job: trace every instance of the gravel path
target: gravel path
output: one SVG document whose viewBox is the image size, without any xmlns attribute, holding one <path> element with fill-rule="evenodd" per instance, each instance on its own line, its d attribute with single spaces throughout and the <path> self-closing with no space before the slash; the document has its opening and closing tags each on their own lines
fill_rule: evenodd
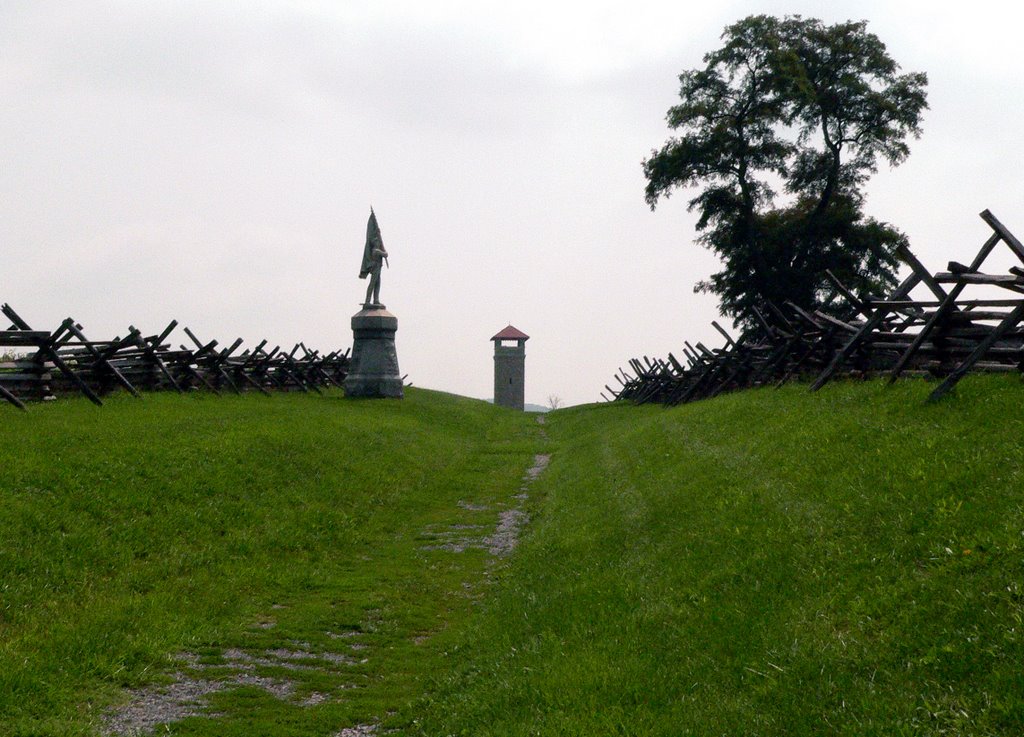
<svg viewBox="0 0 1024 737">
<path fill-rule="evenodd" d="M 493 556 L 500 557 L 508 555 L 517 546 L 522 528 L 528 521 L 528 516 L 523 508 L 528 497 L 529 486 L 537 479 L 546 468 L 550 460 L 550 454 L 536 454 L 533 463 L 524 474 L 519 491 L 513 498 L 516 506 L 499 511 L 496 527 L 490 535 L 472 534 L 488 528 L 483 525 L 456 524 L 447 526 L 442 529 L 429 528 L 421 532 L 421 536 L 432 541 L 420 548 L 424 550 L 441 550 L 457 553 L 462 553 L 469 549 L 485 549 Z M 490 511 L 490 506 L 459 501 L 458 505 L 461 509 L 478 512 Z"/>
<path fill-rule="evenodd" d="M 219 716 L 209 712 L 207 697 L 215 693 L 245 686 L 255 686 L 278 698 L 309 707 L 331 700 L 332 695 L 315 692 L 300 700 L 295 699 L 296 682 L 284 678 L 261 675 L 259 669 L 268 667 L 295 671 L 308 670 L 337 673 L 339 668 L 363 663 L 367 660 L 336 652 L 316 651 L 308 642 L 289 642 L 288 646 L 262 650 L 225 649 L 220 655 L 223 662 L 215 665 L 203 664 L 198 654 L 187 652 L 178 654 L 175 658 L 178 668 L 171 675 L 172 683 L 128 691 L 127 703 L 107 713 L 101 725 L 101 733 L 106 737 L 140 737 L 153 734 L 158 727 L 194 716 Z M 500 510 L 496 526 L 490 534 L 483 534 L 489 527 L 485 525 L 455 524 L 440 530 L 424 530 L 422 536 L 435 542 L 422 546 L 427 550 L 443 550 L 459 553 L 471 548 L 487 550 L 495 558 L 508 556 L 517 546 L 522 528 L 529 520 L 524 508 L 530 484 L 536 480 L 548 465 L 550 454 L 537 454 L 523 477 L 519 492 L 512 498 L 516 506 Z M 333 737 L 374 737 L 380 733 L 378 724 L 372 723 L 344 728 Z M 458 506 L 466 511 L 487 512 L 491 507 L 459 501 Z M 253 626 L 257 629 L 274 628 L 274 618 L 267 616 Z M 348 639 L 358 637 L 358 632 L 346 633 L 325 633 L 332 639 Z M 363 643 L 349 642 L 350 650 L 357 652 L 367 648 Z M 211 667 L 219 670 L 216 679 L 203 674 Z M 544 416 L 538 416 L 538 423 L 544 425 Z M 345 683 L 340 690 L 351 687 Z"/>
<path fill-rule="evenodd" d="M 296 697 L 297 682 L 285 678 L 263 675 L 259 671 L 265 667 L 297 671 L 314 671 L 337 674 L 339 667 L 367 662 L 342 653 L 313 650 L 309 642 L 288 642 L 289 646 L 263 650 L 224 649 L 220 654 L 222 663 L 204 664 L 197 653 L 183 652 L 174 657 L 178 667 L 171 675 L 172 683 L 129 691 L 126 703 L 108 713 L 101 726 L 101 734 L 110 737 L 138 737 L 151 734 L 160 725 L 173 723 L 192 716 L 209 715 L 207 697 L 215 693 L 245 686 L 260 688 L 276 698 L 308 707 L 329 701 L 331 694 L 313 692 L 301 699 Z M 219 672 L 215 677 L 204 674 L 212 668 Z M 355 651 L 359 643 L 352 642 L 349 646 Z M 350 684 L 342 684 L 338 690 L 349 688 Z"/>
</svg>

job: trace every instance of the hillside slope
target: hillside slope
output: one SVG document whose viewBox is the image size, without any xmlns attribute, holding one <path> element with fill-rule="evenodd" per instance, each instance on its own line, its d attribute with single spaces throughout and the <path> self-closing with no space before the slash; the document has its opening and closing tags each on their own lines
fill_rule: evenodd
<svg viewBox="0 0 1024 737">
<path fill-rule="evenodd" d="M 1020 410 L 1024 389 L 1016 377 L 968 378 L 948 402 L 927 405 L 928 384 L 838 384 L 813 395 L 800 386 L 740 393 L 673 409 L 609 404 L 563 410 L 547 416 L 555 455 L 538 487 L 547 495 L 499 590 L 453 650 L 452 670 L 438 677 L 419 722 L 419 734 L 526 735 L 1017 735 L 1024 732 L 1024 425 Z"/>
<path fill-rule="evenodd" d="M 0 422 L 0 735 L 11 737 L 149 733 L 217 736 L 325 737 L 388 717 L 424 692 L 427 677 L 445 668 L 445 640 L 468 620 L 495 558 L 488 537 L 521 488 L 521 479 L 541 444 L 533 417 L 450 395 L 412 389 L 403 401 L 344 401 L 338 393 L 235 397 L 150 395 L 140 400 L 118 394 L 98 409 L 83 400 L 66 400 L 5 413 Z"/>
<path fill-rule="evenodd" d="M 5 415 L 0 426 L 0 735 L 126 734 L 134 705 L 160 706 L 157 694 L 197 693 L 195 709 L 163 713 L 174 735 L 307 737 L 383 733 L 431 735 L 1017 735 L 1024 732 L 1024 425 L 1019 378 L 968 378 L 948 402 L 925 405 L 929 384 L 837 384 L 813 395 L 800 386 L 745 392 L 675 408 L 599 405 L 556 411 L 543 419 L 435 392 L 412 390 L 404 402 L 347 402 L 336 396 L 112 398 L 101 411 L 82 401 L 59 402 Z M 495 555 L 491 542 L 514 507 L 532 517 L 514 555 Z M 551 453 L 548 469 L 524 489 L 523 474 L 540 453 Z"/>
</svg>

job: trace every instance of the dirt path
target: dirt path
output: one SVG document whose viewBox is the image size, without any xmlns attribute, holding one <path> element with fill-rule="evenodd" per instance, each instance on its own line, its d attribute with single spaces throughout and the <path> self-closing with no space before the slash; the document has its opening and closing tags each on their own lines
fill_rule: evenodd
<svg viewBox="0 0 1024 737">
<path fill-rule="evenodd" d="M 459 508 L 474 512 L 498 512 L 495 526 L 492 530 L 488 525 L 474 524 L 453 524 L 441 528 L 429 527 L 421 531 L 421 536 L 430 541 L 420 548 L 424 550 L 443 550 L 455 553 L 461 553 L 471 549 L 484 549 L 497 558 L 504 557 L 513 551 L 518 543 L 522 528 L 528 521 L 528 516 L 524 508 L 530 484 L 537 479 L 546 467 L 550 459 L 550 454 L 536 454 L 532 465 L 525 473 L 518 493 L 513 496 L 509 503 L 502 503 L 494 506 L 474 504 L 463 501 L 459 501 Z"/>
<path fill-rule="evenodd" d="M 344 680 L 344 667 L 364 662 L 373 655 L 360 640 L 360 632 L 340 633 L 324 633 L 336 646 L 329 650 L 313 647 L 310 643 L 289 641 L 276 648 L 264 649 L 229 648 L 212 657 L 186 651 L 177 655 L 171 683 L 129 691 L 126 703 L 108 713 L 102 722 L 101 733 L 106 737 L 140 737 L 153 734 L 158 727 L 196 716 L 220 717 L 209 710 L 209 696 L 244 686 L 260 688 L 276 698 L 305 707 L 311 707 L 341 697 L 352 685 Z M 523 476 L 518 492 L 507 502 L 485 505 L 459 502 L 460 509 L 473 512 L 498 512 L 493 526 L 478 524 L 453 524 L 441 529 L 425 529 L 419 534 L 428 541 L 421 549 L 461 553 L 469 549 L 484 549 L 492 556 L 492 562 L 509 555 L 516 547 L 528 518 L 525 508 L 531 485 L 548 465 L 550 454 L 537 454 Z M 337 676 L 338 686 L 329 692 L 299 692 L 299 682 L 280 675 L 282 671 L 316 671 Z M 331 737 L 371 737 L 379 732 L 378 724 L 368 723 L 345 728 Z M 253 629 L 273 629 L 274 618 L 272 613 L 253 625 Z M 539 415 L 538 423 L 543 425 L 544 417 Z"/>
</svg>

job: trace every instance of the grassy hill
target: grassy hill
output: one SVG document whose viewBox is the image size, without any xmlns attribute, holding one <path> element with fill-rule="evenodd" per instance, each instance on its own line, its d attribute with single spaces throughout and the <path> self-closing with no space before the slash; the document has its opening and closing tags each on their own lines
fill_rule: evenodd
<svg viewBox="0 0 1024 737">
<path fill-rule="evenodd" d="M 923 383 L 836 385 L 814 395 L 801 386 L 740 393 L 669 410 L 656 407 L 604 406 L 557 411 L 548 417 L 549 434 L 557 440 L 551 465 L 540 483 L 547 500 L 495 598 L 472 623 L 453 671 L 441 678 L 423 721 L 425 734 L 520 735 L 1016 735 L 1024 733 L 1024 426 L 1020 409 L 1024 391 L 1018 378 L 978 377 L 964 382 L 949 403 L 924 404 L 930 387 Z"/>
<path fill-rule="evenodd" d="M 174 735 L 334 735 L 359 723 L 424 735 L 1016 735 L 1024 731 L 1024 423 L 1019 408 L 1024 392 L 1017 377 L 976 377 L 963 382 L 949 402 L 925 404 L 928 384 L 835 384 L 814 395 L 799 387 L 746 392 L 672 409 L 610 405 L 570 408 L 538 418 L 447 395 L 413 390 L 404 402 L 344 402 L 335 396 L 117 398 L 101 410 L 73 400 L 3 415 L 0 466 L 0 734 L 93 734 L 104 728 L 109 708 L 156 684 L 221 683 L 203 702 L 216 719 L 191 716 L 172 725 Z M 516 504 L 532 517 L 513 556 L 496 556 L 482 541 Z M 519 500 L 523 473 L 539 453 L 551 453 L 550 465 Z"/>
<path fill-rule="evenodd" d="M 405 401 L 345 401 L 339 396 L 305 395 L 228 397 L 151 395 L 140 401 L 118 395 L 99 408 L 71 399 L 2 414 L 0 433 L 0 735 L 91 735 L 108 729 L 109 707 L 140 702 L 156 713 L 169 707 L 151 687 L 162 685 L 179 695 L 203 697 L 207 710 L 223 716 L 213 721 L 192 717 L 173 725 L 175 735 L 330 735 L 349 725 L 368 724 L 423 694 L 428 677 L 444 667 L 444 643 L 468 618 L 492 558 L 486 549 L 469 547 L 458 555 L 442 548 L 454 526 L 494 527 L 494 518 L 515 492 L 540 443 L 534 418 L 448 395 L 412 389 Z"/>
</svg>

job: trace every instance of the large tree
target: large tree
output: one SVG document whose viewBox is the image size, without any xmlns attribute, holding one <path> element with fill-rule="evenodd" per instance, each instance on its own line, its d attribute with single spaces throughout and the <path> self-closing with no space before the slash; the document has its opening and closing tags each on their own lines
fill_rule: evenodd
<svg viewBox="0 0 1024 737">
<path fill-rule="evenodd" d="M 895 166 L 910 154 L 906 139 L 919 137 L 927 79 L 924 73 L 902 74 L 882 43 L 861 21 L 827 25 L 814 18 L 750 16 L 724 29 L 722 48 L 704 56 L 706 67 L 681 73 L 680 103 L 668 110 L 668 124 L 679 133 L 645 161 L 646 198 L 651 208 L 677 188 L 702 187 L 689 204 L 698 214 L 699 241 L 721 257 L 725 267 L 695 288 L 720 296 L 722 313 L 749 323 L 753 309 L 790 300 L 805 309 L 823 308 L 827 268 L 855 290 L 884 290 L 895 284 L 896 248 L 907 239 L 899 230 L 864 215 L 861 188 L 882 159 Z"/>
</svg>

